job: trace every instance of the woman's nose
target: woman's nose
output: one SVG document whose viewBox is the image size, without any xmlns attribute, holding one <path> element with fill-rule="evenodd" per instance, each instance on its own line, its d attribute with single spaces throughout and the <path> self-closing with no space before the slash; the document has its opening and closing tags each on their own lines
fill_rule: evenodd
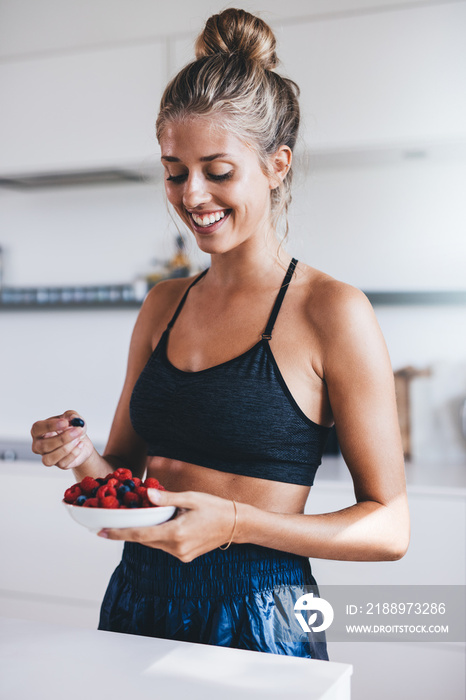
<svg viewBox="0 0 466 700">
<path fill-rule="evenodd" d="M 211 196 L 208 190 L 207 183 L 204 177 L 193 174 L 188 177 L 185 186 L 183 196 L 183 203 L 186 208 L 191 209 L 210 201 Z"/>
</svg>

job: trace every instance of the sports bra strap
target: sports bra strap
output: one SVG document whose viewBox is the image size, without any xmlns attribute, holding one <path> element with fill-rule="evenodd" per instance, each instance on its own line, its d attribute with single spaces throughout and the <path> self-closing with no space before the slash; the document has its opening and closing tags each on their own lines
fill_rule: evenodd
<svg viewBox="0 0 466 700">
<path fill-rule="evenodd" d="M 206 268 L 201 274 L 196 277 L 186 290 L 173 315 L 171 319 L 167 325 L 167 329 L 165 330 L 170 330 L 175 322 L 186 300 L 188 294 L 191 289 L 207 272 L 209 268 Z"/>
<path fill-rule="evenodd" d="M 279 291 L 273 308 L 262 337 L 263 340 L 270 340 L 272 336 L 272 331 L 275 323 L 284 298 L 298 261 L 296 258 L 292 258 L 286 274 Z"/>
</svg>

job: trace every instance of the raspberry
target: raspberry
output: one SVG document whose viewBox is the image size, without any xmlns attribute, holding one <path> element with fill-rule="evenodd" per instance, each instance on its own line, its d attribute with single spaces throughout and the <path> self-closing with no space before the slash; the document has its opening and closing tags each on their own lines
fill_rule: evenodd
<svg viewBox="0 0 466 700">
<path fill-rule="evenodd" d="M 133 477 L 132 480 L 134 482 L 134 486 L 136 487 L 141 486 L 142 482 L 140 478 L 137 477 Z"/>
<path fill-rule="evenodd" d="M 105 498 L 108 497 L 115 497 L 116 499 L 117 494 L 116 489 L 111 486 L 109 486 L 106 484 L 100 487 L 97 492 L 97 497 L 100 501 Z"/>
<path fill-rule="evenodd" d="M 148 477 L 150 478 L 145 479 L 144 483 L 144 487 L 158 489 L 160 486 L 159 482 L 157 479 Z"/>
<path fill-rule="evenodd" d="M 146 507 L 155 505 L 149 501 L 147 494 L 147 490 L 145 486 L 140 486 L 135 488 L 135 493 L 140 497 L 141 501 L 141 507 Z"/>
<path fill-rule="evenodd" d="M 119 508 L 120 506 L 119 502 L 117 498 L 113 496 L 107 496 L 99 500 L 100 507 L 104 508 L 115 509 Z"/>
<path fill-rule="evenodd" d="M 65 502 L 72 504 L 76 501 L 78 497 L 82 495 L 82 490 L 78 484 L 74 484 L 69 488 L 65 491 L 64 498 Z"/>
<path fill-rule="evenodd" d="M 84 504 L 83 502 L 83 507 L 98 508 L 99 506 L 99 502 L 97 498 L 88 498 Z"/>
<path fill-rule="evenodd" d="M 137 494 L 133 492 L 129 491 L 124 495 L 123 502 L 126 506 L 133 508 L 135 507 L 139 507 L 141 504 L 141 497 Z"/>
<path fill-rule="evenodd" d="M 124 468 L 120 468 L 113 472 L 112 476 L 122 482 L 123 482 L 128 479 L 132 479 L 132 474 L 130 470 Z"/>
<path fill-rule="evenodd" d="M 92 493 L 92 492 L 95 488 L 99 486 L 98 482 L 93 478 L 89 476 L 86 476 L 79 484 L 81 489 L 83 493 L 87 496 Z"/>
<path fill-rule="evenodd" d="M 121 482 L 117 479 L 112 477 L 110 478 L 109 478 L 107 482 L 107 486 L 114 487 L 118 486 L 120 483 Z"/>
</svg>

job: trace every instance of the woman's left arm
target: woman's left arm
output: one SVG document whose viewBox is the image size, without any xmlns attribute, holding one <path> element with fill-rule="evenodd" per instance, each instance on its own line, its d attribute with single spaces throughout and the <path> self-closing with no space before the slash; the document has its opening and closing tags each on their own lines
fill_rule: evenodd
<svg viewBox="0 0 466 700">
<path fill-rule="evenodd" d="M 362 292 L 346 285 L 330 283 L 327 314 L 321 317 L 318 330 L 321 341 L 322 368 L 337 431 L 340 448 L 353 480 L 356 504 L 336 512 L 313 515 L 284 515 L 265 512 L 240 504 L 238 511 L 238 541 L 251 542 L 316 558 L 362 561 L 398 560 L 407 552 L 410 530 L 403 455 L 397 412 L 393 373 L 386 345 L 370 303 Z"/>
</svg>

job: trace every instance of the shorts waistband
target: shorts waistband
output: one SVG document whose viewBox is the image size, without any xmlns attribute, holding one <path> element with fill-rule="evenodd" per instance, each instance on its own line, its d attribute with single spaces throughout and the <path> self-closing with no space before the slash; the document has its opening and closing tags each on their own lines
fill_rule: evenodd
<svg viewBox="0 0 466 700">
<path fill-rule="evenodd" d="M 307 558 L 251 544 L 233 544 L 226 550 L 216 549 L 186 563 L 163 551 L 135 543 L 126 542 L 121 563 L 123 576 L 137 591 L 169 598 L 200 598 L 224 596 L 245 595 L 257 590 L 271 590 L 284 586 L 314 585 L 310 564 Z"/>
</svg>

